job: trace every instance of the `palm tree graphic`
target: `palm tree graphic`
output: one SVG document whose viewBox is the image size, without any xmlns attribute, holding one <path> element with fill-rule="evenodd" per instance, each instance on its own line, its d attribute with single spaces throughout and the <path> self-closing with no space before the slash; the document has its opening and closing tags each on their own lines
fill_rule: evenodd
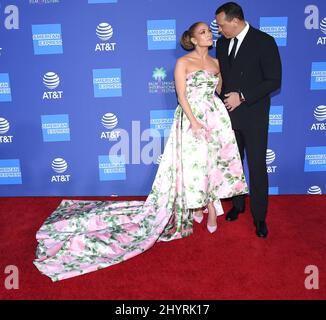
<svg viewBox="0 0 326 320">
<path fill-rule="evenodd" d="M 163 67 L 157 68 L 159 67 L 156 67 L 153 72 L 153 76 L 152 74 L 153 79 L 157 81 L 157 86 L 159 91 L 160 88 L 162 91 L 163 87 L 162 83 L 167 76 L 165 69 Z"/>
</svg>

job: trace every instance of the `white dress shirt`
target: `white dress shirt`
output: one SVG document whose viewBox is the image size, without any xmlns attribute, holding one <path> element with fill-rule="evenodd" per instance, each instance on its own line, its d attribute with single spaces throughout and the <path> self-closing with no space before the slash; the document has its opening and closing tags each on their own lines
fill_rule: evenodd
<svg viewBox="0 0 326 320">
<path fill-rule="evenodd" d="M 244 29 L 236 36 L 238 40 L 237 49 L 236 47 L 235 58 L 236 56 L 238 51 L 243 41 L 249 30 L 249 24 L 246 20 L 246 25 Z M 232 38 L 230 42 L 229 47 L 228 54 L 230 55 L 233 45 L 234 42 L 234 38 Z"/>
</svg>

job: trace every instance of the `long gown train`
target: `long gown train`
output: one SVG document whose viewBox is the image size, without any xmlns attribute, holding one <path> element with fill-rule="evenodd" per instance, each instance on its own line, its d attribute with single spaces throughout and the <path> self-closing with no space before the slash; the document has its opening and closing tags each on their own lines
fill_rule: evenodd
<svg viewBox="0 0 326 320">
<path fill-rule="evenodd" d="M 34 263 L 41 273 L 56 281 L 80 275 L 113 265 L 131 258 L 149 249 L 158 241 L 169 241 L 187 236 L 192 233 L 192 209 L 206 206 L 208 202 L 213 201 L 218 215 L 223 214 L 223 209 L 219 200 L 248 192 L 237 145 L 228 114 L 223 103 L 214 93 L 219 78 L 207 70 L 198 70 L 187 75 L 187 97 L 195 117 L 204 123 L 207 128 L 206 134 L 198 139 L 193 137 L 188 120 L 181 107 L 177 107 L 168 140 L 150 193 L 145 201 L 99 201 L 63 200 L 58 207 L 46 220 L 36 234 L 38 244 Z"/>
</svg>

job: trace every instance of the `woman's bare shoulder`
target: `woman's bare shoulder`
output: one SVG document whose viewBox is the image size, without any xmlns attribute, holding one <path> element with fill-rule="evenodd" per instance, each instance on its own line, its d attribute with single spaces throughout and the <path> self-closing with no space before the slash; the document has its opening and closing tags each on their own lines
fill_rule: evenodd
<svg viewBox="0 0 326 320">
<path fill-rule="evenodd" d="M 218 72 L 217 73 L 221 72 L 220 71 L 219 61 L 215 58 L 211 57 L 212 59 L 212 61 L 216 68 Z"/>
<path fill-rule="evenodd" d="M 189 54 L 186 54 L 177 59 L 177 62 L 179 62 L 183 64 L 185 64 L 191 62 L 193 58 L 193 54 L 191 53 L 187 53 Z"/>
<path fill-rule="evenodd" d="M 188 70 L 190 66 L 191 66 L 193 62 L 193 58 L 191 54 L 189 53 L 177 59 L 176 63 L 176 67 L 181 68 L 185 70 Z"/>
<path fill-rule="evenodd" d="M 214 62 L 214 65 L 215 63 L 217 67 L 219 67 L 219 63 L 218 59 L 211 57 L 213 62 Z"/>
</svg>

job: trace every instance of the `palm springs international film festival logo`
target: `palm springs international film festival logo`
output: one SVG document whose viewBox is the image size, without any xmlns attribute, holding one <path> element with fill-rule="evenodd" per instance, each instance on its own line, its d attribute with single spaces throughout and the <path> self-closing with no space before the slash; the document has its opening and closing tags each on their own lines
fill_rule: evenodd
<svg viewBox="0 0 326 320">
<path fill-rule="evenodd" d="M 88 4 L 95 4 L 110 3 L 116 3 L 119 1 L 117 0 L 88 0 Z"/>
<path fill-rule="evenodd" d="M 315 5 L 309 5 L 305 7 L 305 11 L 303 12 L 308 15 L 305 19 L 304 24 L 306 29 L 309 30 L 320 30 L 320 32 L 317 37 L 317 41 L 316 44 L 319 45 L 326 45 L 326 17 L 320 17 L 320 15 L 319 8 Z"/>
<path fill-rule="evenodd" d="M 113 29 L 111 25 L 105 22 L 99 24 L 96 28 L 96 36 L 102 41 L 101 43 L 97 43 L 95 47 L 95 52 L 98 51 L 114 51 L 116 46 L 116 42 L 107 42 L 112 38 L 113 34 Z"/>
<path fill-rule="evenodd" d="M 307 194 L 314 195 L 322 195 L 322 191 L 320 187 L 318 186 L 312 186 L 308 189 Z"/>
<path fill-rule="evenodd" d="M 0 73 L 0 102 L 11 102 L 12 100 L 10 83 L 9 78 L 9 74 L 7 73 Z"/>
<path fill-rule="evenodd" d="M 311 90 L 326 90 L 326 62 L 312 62 L 311 73 Z"/>
<path fill-rule="evenodd" d="M 107 139 L 110 141 L 117 141 L 117 140 L 120 136 L 121 132 L 119 129 L 115 130 L 113 130 L 117 127 L 118 123 L 118 119 L 116 115 L 112 113 L 107 113 L 103 115 L 101 121 L 103 127 L 107 129 L 106 131 L 102 131 L 100 139 Z"/>
<path fill-rule="evenodd" d="M 29 0 L 29 4 L 34 5 L 43 5 L 52 4 L 56 4 L 60 3 L 60 0 Z"/>
<path fill-rule="evenodd" d="M 52 54 L 63 54 L 63 45 L 61 31 L 61 24 L 40 24 L 38 25 L 32 25 L 33 42 L 34 52 L 35 55 Z"/>
<path fill-rule="evenodd" d="M 67 161 L 62 158 L 55 158 L 52 162 L 51 166 L 54 172 L 58 174 L 52 176 L 51 178 L 51 182 L 69 182 L 70 180 L 70 175 L 64 174 L 62 173 L 65 173 L 68 167 Z"/>
<path fill-rule="evenodd" d="M 305 161 L 304 170 L 305 172 L 309 172 L 326 171 L 326 146 L 318 146 L 316 147 L 306 147 L 305 156 Z"/>
<path fill-rule="evenodd" d="M 313 123 L 311 127 L 311 131 L 325 131 L 326 129 L 326 105 L 321 105 L 316 107 L 313 114 L 315 119 L 319 122 L 315 123 Z"/>
<path fill-rule="evenodd" d="M 10 125 L 7 119 L 0 117 L 0 144 L 3 143 L 12 143 L 13 141 L 13 136 L 9 135 L 6 135 L 6 134 L 9 130 L 10 129 Z"/>
<path fill-rule="evenodd" d="M 0 185 L 18 184 L 22 184 L 22 175 L 21 171 L 20 160 L 18 159 L 0 159 Z"/>
<path fill-rule="evenodd" d="M 266 155 L 267 173 L 275 173 L 277 168 L 277 166 L 273 165 L 274 166 L 270 165 L 273 164 L 276 158 L 276 155 L 274 151 L 270 149 L 267 149 Z"/>
<path fill-rule="evenodd" d="M 172 49 L 176 49 L 176 20 L 147 20 L 147 32 L 148 46 L 148 50 L 159 50 Z"/>
<path fill-rule="evenodd" d="M 43 94 L 43 100 L 45 99 L 49 100 L 54 99 L 61 99 L 63 94 L 63 91 L 60 91 L 56 90 L 60 84 L 60 79 L 58 75 L 56 73 L 52 72 L 48 72 L 43 75 L 43 82 L 44 86 L 48 89 L 50 89 L 50 91 L 45 91 Z"/>
<path fill-rule="evenodd" d="M 175 84 L 173 80 L 167 81 L 167 74 L 166 70 L 162 67 L 157 67 L 153 70 L 152 77 L 153 81 L 148 82 L 149 88 L 149 93 L 154 93 L 152 94 L 159 93 L 175 93 Z"/>
<path fill-rule="evenodd" d="M 287 33 L 288 17 L 261 17 L 260 20 L 260 30 L 267 33 L 272 36 L 275 40 L 278 46 L 286 46 L 287 44 Z"/>
</svg>

